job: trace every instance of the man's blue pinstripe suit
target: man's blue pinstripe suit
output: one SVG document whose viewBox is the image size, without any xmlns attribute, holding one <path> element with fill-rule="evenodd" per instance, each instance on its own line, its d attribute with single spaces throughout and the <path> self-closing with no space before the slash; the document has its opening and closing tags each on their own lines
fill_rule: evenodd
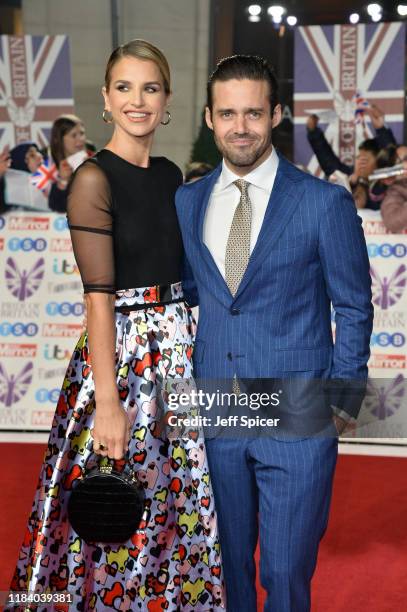
<svg viewBox="0 0 407 612">
<path fill-rule="evenodd" d="M 230 292 L 203 240 L 203 223 L 211 191 L 221 171 L 220 166 L 201 180 L 182 186 L 176 194 L 176 205 L 186 253 L 184 288 L 191 303 L 199 303 L 199 321 L 194 354 L 196 378 L 230 379 L 236 374 L 239 379 L 287 377 L 330 378 L 341 380 L 366 378 L 373 315 L 368 258 L 361 224 L 351 197 L 345 190 L 302 172 L 280 156 L 277 175 L 257 242 L 235 298 Z M 227 591 L 228 612 L 256 612 L 254 552 L 259 529 L 261 556 L 260 571 L 262 583 L 268 593 L 265 610 L 275 612 L 305 612 L 310 609 L 310 583 L 315 567 L 319 542 L 326 528 L 337 449 L 337 439 L 309 437 L 290 441 L 264 436 L 255 439 L 235 440 L 218 437 L 207 440 L 207 450 L 217 508 Z M 331 329 L 331 302 L 336 312 L 336 339 L 334 344 Z M 335 403 L 346 410 L 338 393 Z"/>
</svg>

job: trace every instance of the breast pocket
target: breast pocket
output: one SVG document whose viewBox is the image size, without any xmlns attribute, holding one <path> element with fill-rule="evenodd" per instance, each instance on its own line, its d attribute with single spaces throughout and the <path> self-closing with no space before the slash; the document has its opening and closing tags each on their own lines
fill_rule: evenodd
<svg viewBox="0 0 407 612">
<path fill-rule="evenodd" d="M 316 254 L 316 248 L 308 241 L 305 240 L 297 243 L 289 242 L 280 242 L 270 251 L 269 255 L 274 265 L 278 268 L 283 268 L 295 265 L 302 267 L 307 263 L 314 259 Z"/>
<path fill-rule="evenodd" d="M 280 239 L 274 247 L 273 247 L 272 251 L 281 252 L 289 250 L 307 250 L 311 248 L 312 244 L 311 238 L 303 234 L 298 236 L 286 236 Z"/>
</svg>

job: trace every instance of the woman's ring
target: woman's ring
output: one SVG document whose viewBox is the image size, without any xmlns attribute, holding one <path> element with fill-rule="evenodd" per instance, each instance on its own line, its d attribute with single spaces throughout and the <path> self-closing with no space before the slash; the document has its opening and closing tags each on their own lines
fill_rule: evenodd
<svg viewBox="0 0 407 612">
<path fill-rule="evenodd" d="M 108 449 L 108 447 L 101 443 L 96 443 L 98 444 L 94 445 L 94 450 L 96 451 L 100 450 L 103 451 L 107 451 Z"/>
</svg>

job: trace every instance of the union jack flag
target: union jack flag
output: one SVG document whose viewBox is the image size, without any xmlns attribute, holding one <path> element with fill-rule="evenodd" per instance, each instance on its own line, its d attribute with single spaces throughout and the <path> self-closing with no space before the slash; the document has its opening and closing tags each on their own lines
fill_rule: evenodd
<svg viewBox="0 0 407 612">
<path fill-rule="evenodd" d="M 68 37 L 64 35 L 48 36 L 13 36 L 0 36 L 0 151 L 6 145 L 12 147 L 23 141 L 34 140 L 41 148 L 48 145 L 51 126 L 56 117 L 64 113 L 72 113 L 74 109 L 71 80 Z"/>
<path fill-rule="evenodd" d="M 42 191 L 46 195 L 48 195 L 50 190 L 53 183 L 57 181 L 58 177 L 58 172 L 57 168 L 55 164 L 51 159 L 47 159 L 40 165 L 36 172 L 32 174 L 31 179 L 32 184 Z"/>
<path fill-rule="evenodd" d="M 354 121 L 360 111 L 366 108 L 365 102 L 377 105 L 385 114 L 386 125 L 390 126 L 398 142 L 402 142 L 404 115 L 404 71 L 405 23 L 392 23 L 301 27 L 296 30 L 295 37 L 294 114 L 295 161 L 319 176 L 322 172 L 307 140 L 305 124 L 310 113 L 320 115 L 320 124 L 328 141 L 344 163 L 353 164 L 355 152 L 361 141 L 375 134 L 367 114 L 363 113 L 364 121 Z"/>
</svg>

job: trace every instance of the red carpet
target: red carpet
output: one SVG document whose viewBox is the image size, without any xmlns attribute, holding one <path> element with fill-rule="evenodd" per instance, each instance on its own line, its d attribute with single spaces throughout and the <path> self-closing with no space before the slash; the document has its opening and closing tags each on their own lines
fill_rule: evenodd
<svg viewBox="0 0 407 612">
<path fill-rule="evenodd" d="M 320 549 L 318 567 L 313 583 L 313 612 L 404 612 L 407 608 L 407 459 L 357 456 L 340 456 L 336 475 L 333 502 L 329 528 Z M 0 591 L 7 589 L 24 532 L 25 524 L 30 508 L 43 455 L 43 446 L 30 444 L 19 445 L 2 443 L 0 447 L 3 467 L 0 478 L 1 504 L 2 509 L 0 527 Z M 260 602 L 264 601 L 260 592 Z"/>
</svg>

